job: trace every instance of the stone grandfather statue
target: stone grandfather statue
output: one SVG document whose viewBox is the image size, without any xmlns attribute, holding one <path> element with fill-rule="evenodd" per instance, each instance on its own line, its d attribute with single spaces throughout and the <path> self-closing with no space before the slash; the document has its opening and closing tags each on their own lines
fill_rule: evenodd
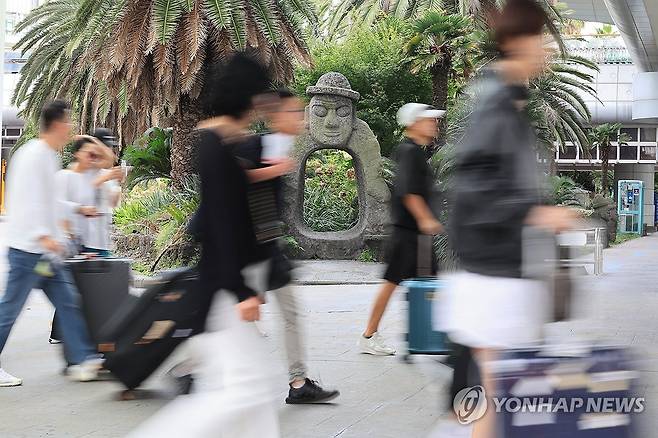
<svg viewBox="0 0 658 438">
<path fill-rule="evenodd" d="M 340 73 L 332 72 L 322 76 L 315 86 L 307 87 L 307 94 L 312 96 L 307 111 L 308 131 L 296 141 L 292 156 L 297 165 L 293 173 L 285 179 L 286 188 L 284 215 L 291 234 L 304 250 L 303 256 L 310 258 L 344 259 L 357 257 L 367 246 L 378 246 L 385 233 L 385 228 L 389 221 L 388 205 L 391 195 L 382 176 L 380 146 L 374 134 L 365 122 L 357 118 L 355 105 L 361 95 L 352 89 L 346 77 Z M 322 149 L 338 149 L 348 152 L 353 158 L 358 190 L 359 222 L 350 230 L 335 232 L 314 232 L 304 224 L 303 214 L 305 169 L 307 160 L 312 153 Z"/>
</svg>

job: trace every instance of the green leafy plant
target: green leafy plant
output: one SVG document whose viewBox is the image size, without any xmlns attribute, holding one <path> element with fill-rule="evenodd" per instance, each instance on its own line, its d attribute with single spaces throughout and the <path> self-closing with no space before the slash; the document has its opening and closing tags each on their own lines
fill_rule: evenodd
<svg viewBox="0 0 658 438">
<path fill-rule="evenodd" d="M 346 152 L 333 149 L 317 151 L 307 159 L 304 189 L 304 222 L 311 230 L 319 232 L 346 231 L 350 229 L 356 225 L 359 219 L 358 194 L 355 171 L 352 157 Z"/>
<path fill-rule="evenodd" d="M 131 171 L 128 177 L 127 184 L 129 189 L 144 181 L 161 178 L 170 178 L 171 170 L 171 165 L 170 154 L 172 138 L 172 133 L 171 129 L 164 129 L 155 127 L 148 130 L 143 136 L 139 138 L 131 145 L 126 147 L 123 153 L 123 157 L 132 167 Z"/>
<path fill-rule="evenodd" d="M 550 185 L 551 187 L 550 200 L 552 204 L 557 205 L 573 206 L 577 207 L 586 208 L 589 206 L 581 204 L 577 196 L 577 192 L 582 188 L 572 179 L 565 176 L 556 176 L 550 176 Z"/>
<path fill-rule="evenodd" d="M 437 108 L 446 109 L 448 104 L 449 86 L 450 79 L 455 79 L 459 75 L 464 78 L 468 78 L 474 72 L 481 53 L 478 46 L 483 37 L 476 29 L 470 17 L 454 14 L 450 15 L 431 9 L 412 22 L 411 29 L 411 34 L 405 46 L 406 61 L 409 65 L 412 73 L 428 72 L 432 79 L 432 104 Z M 443 144 L 446 136 L 445 128 L 440 130 L 439 144 Z"/>
<path fill-rule="evenodd" d="M 115 210 L 114 217 L 115 225 L 124 233 L 129 234 L 138 233 L 153 238 L 154 244 L 151 262 L 151 268 L 153 272 L 166 255 L 181 247 L 194 247 L 187 233 L 187 228 L 190 218 L 196 211 L 199 205 L 198 182 L 196 178 L 188 178 L 180 188 L 173 187 L 170 180 L 153 180 L 139 184 L 130 192 L 120 207 Z M 173 262 L 180 262 L 179 257 L 175 257 Z M 191 258 L 194 254 L 185 256 Z"/>
<path fill-rule="evenodd" d="M 593 87 L 593 74 L 599 70 L 595 63 L 583 58 L 572 56 L 554 58 L 542 75 L 530 82 L 530 94 L 527 109 L 528 114 L 536 129 L 540 144 L 544 150 L 555 151 L 555 147 L 564 148 L 567 142 L 571 142 L 584 151 L 589 150 L 590 144 L 586 128 L 587 123 L 591 118 L 591 113 L 581 95 L 588 94 L 597 98 L 596 92 Z"/>
<path fill-rule="evenodd" d="M 362 262 L 371 263 L 376 262 L 377 260 L 376 256 L 370 248 L 367 248 L 362 251 L 358 257 L 358 261 Z"/>
<path fill-rule="evenodd" d="M 615 239 L 612 243 L 611 241 L 611 246 L 614 246 L 619 245 L 624 243 L 641 237 L 640 235 L 633 233 L 618 233 Z"/>
</svg>

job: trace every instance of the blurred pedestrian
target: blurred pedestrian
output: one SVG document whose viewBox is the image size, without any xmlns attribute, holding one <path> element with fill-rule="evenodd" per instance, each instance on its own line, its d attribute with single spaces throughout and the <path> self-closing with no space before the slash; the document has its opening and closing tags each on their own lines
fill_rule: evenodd
<svg viewBox="0 0 658 438">
<path fill-rule="evenodd" d="M 74 364 L 68 368 L 68 375 L 75 380 L 85 381 L 94 379 L 99 365 L 84 321 L 77 303 L 77 295 L 69 273 L 60 260 L 64 250 L 61 216 L 66 207 L 55 183 L 57 171 L 61 168 L 58 154 L 71 139 L 72 124 L 70 117 L 70 107 L 62 101 L 54 101 L 45 105 L 41 112 L 39 139 L 32 140 L 17 151 L 13 158 L 9 171 L 8 190 L 8 250 L 9 270 L 5 291 L 0 304 L 0 353 L 4 347 L 13 326 L 33 288 L 41 288 L 56 308 L 63 339 L 65 356 L 68 363 Z M 0 386 L 16 386 L 22 383 L 21 379 L 13 376 L 0 368 Z"/>
<path fill-rule="evenodd" d="M 197 147 L 201 187 L 201 204 L 198 215 L 202 252 L 199 268 L 202 289 L 208 300 L 208 314 L 205 322 L 206 332 L 190 340 L 197 362 L 193 394 L 179 397 L 131 433 L 130 437 L 177 437 L 276 438 L 280 436 L 277 411 L 274 402 L 272 363 L 268 358 L 264 343 L 254 323 L 260 316 L 260 307 L 266 287 L 267 261 L 260 258 L 248 206 L 247 192 L 249 183 L 245 172 L 232 151 L 250 136 L 248 130 L 254 120 L 252 99 L 269 87 L 269 76 L 261 66 L 244 55 L 237 55 L 218 71 L 207 78 L 204 94 L 208 102 L 207 111 L 215 117 L 202 123 Z"/>
<path fill-rule="evenodd" d="M 247 174 L 251 185 L 259 187 L 273 195 L 276 211 L 275 215 L 280 223 L 281 213 L 281 177 L 291 172 L 294 168 L 294 162 L 289 156 L 296 137 L 304 131 L 304 106 L 301 100 L 288 90 L 280 89 L 266 97 L 267 104 L 261 107 L 266 111 L 264 115 L 272 132 L 256 138 L 254 142 L 245 142 L 235 149 L 235 153 L 248 167 Z M 303 343 L 298 301 L 291 285 L 291 265 L 283 253 L 278 238 L 259 243 L 260 249 L 269 260 L 268 288 L 275 298 L 280 309 L 284 324 L 285 344 L 289 376 L 289 392 L 285 403 L 294 404 L 321 403 L 331 401 L 340 395 L 337 390 L 325 390 L 315 381 L 309 379 Z"/>
<path fill-rule="evenodd" d="M 110 256 L 111 245 L 110 236 L 111 214 L 113 209 L 119 202 L 121 190 L 119 183 L 125 178 L 122 170 L 119 166 L 107 170 L 108 163 L 112 163 L 114 156 L 112 150 L 92 136 L 78 136 L 72 147 L 72 151 L 75 159 L 70 168 L 59 171 L 56 178 L 58 192 L 62 193 L 65 201 L 69 206 L 69 211 L 74 213 L 66 220 L 68 230 L 82 245 L 81 251 L 98 255 L 104 257 Z"/>
<path fill-rule="evenodd" d="M 61 169 L 56 175 L 57 192 L 61 194 L 64 202 L 67 206 L 68 217 L 63 219 L 63 226 L 70 242 L 74 242 L 75 247 L 72 251 L 103 257 L 111 257 L 111 246 L 110 231 L 112 211 L 118 204 L 122 192 L 119 183 L 123 181 L 125 175 L 120 167 L 111 168 L 115 160 L 114 152 L 94 136 L 77 136 L 71 147 L 74 159 L 68 169 Z M 49 341 L 52 345 L 60 342 L 61 334 L 54 314 Z"/>
<path fill-rule="evenodd" d="M 377 355 L 394 355 L 397 351 L 392 347 L 386 345 L 378 331 L 380 322 L 392 295 L 402 280 L 418 277 L 419 239 L 422 235 L 433 236 L 441 232 L 443 228 L 431 209 L 434 183 L 432 171 L 428 163 L 425 149 L 429 147 L 438 134 L 438 119 L 444 116 L 445 112 L 420 103 L 409 103 L 400 108 L 397 115 L 399 124 L 404 128 L 405 139 L 396 150 L 397 169 L 394 184 L 392 204 L 393 228 L 389 243 L 387 266 L 384 276 L 385 282 L 378 293 L 365 330 L 360 336 L 357 344 L 362 353 Z M 428 257 L 431 257 L 433 273 L 436 274 L 436 260 L 430 244 Z"/>
<path fill-rule="evenodd" d="M 522 277 L 522 236 L 524 227 L 533 226 L 556 232 L 569 227 L 573 216 L 568 209 L 541 205 L 541 175 L 537 161 L 535 133 L 524 111 L 520 90 L 543 71 L 546 61 L 544 33 L 548 18 L 544 10 L 532 0 L 509 0 L 492 22 L 500 58 L 482 77 L 475 86 L 477 103 L 464 139 L 459 147 L 454 181 L 453 210 L 450 232 L 452 246 L 459 258 L 462 271 L 449 276 L 440 324 L 455 342 L 470 347 L 478 363 L 485 390 L 490 395 L 495 394 L 489 364 L 499 349 L 522 346 L 541 340 L 541 331 L 548 314 L 548 291 L 543 282 Z M 495 419 L 490 411 L 474 425 L 473 437 L 493 438 Z"/>
</svg>

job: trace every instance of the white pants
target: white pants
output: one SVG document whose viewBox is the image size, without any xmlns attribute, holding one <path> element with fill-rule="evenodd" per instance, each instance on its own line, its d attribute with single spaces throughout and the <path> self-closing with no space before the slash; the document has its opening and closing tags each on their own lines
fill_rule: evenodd
<svg viewBox="0 0 658 438">
<path fill-rule="evenodd" d="M 236 300 L 230 292 L 218 291 L 210 310 L 207 322 L 207 332 L 190 340 L 198 363 L 194 393 L 177 398 L 127 436 L 135 438 L 181 438 L 280 438 L 273 383 L 275 370 L 267 356 L 264 341 L 254 324 L 240 321 L 235 306 Z"/>
<path fill-rule="evenodd" d="M 548 319 L 551 303 L 546 285 L 541 281 L 525 279 L 486 276 L 467 272 L 451 273 L 445 277 L 446 286 L 442 297 L 434 302 L 436 319 L 434 325 L 436 329 L 448 333 L 454 342 L 476 348 L 515 348 L 533 345 L 541 341 L 543 328 Z"/>
</svg>

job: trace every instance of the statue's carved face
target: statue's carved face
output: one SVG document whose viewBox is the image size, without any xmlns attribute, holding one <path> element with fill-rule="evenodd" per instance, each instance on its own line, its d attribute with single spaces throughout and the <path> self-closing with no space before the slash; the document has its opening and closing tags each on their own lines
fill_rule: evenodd
<svg viewBox="0 0 658 438">
<path fill-rule="evenodd" d="M 309 129 L 311 137 L 318 144 L 330 146 L 338 146 L 347 144 L 354 128 L 354 109 L 352 100 L 348 98 L 340 96 L 324 95 L 316 95 L 311 100 L 309 107 Z"/>
</svg>

